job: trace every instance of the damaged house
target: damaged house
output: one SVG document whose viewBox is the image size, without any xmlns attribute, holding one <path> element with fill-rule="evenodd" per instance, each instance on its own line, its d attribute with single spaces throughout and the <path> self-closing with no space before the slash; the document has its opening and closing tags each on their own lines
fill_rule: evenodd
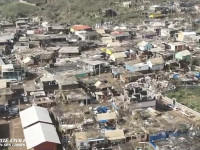
<svg viewBox="0 0 200 150">
<path fill-rule="evenodd" d="M 162 57 L 158 57 L 158 58 L 149 59 L 147 62 L 147 63 L 149 66 L 150 70 L 155 71 L 159 71 L 163 69 L 164 69 L 165 63 L 163 58 Z"/>
<path fill-rule="evenodd" d="M 61 49 L 57 52 L 59 53 L 59 58 L 62 58 L 60 59 L 65 58 L 69 58 L 78 57 L 80 54 L 79 48 L 77 47 L 64 47 L 60 48 Z"/>
</svg>

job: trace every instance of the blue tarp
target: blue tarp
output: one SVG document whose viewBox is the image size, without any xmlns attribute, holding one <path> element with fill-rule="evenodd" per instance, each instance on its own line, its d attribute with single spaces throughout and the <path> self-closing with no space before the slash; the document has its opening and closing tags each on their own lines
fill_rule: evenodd
<svg viewBox="0 0 200 150">
<path fill-rule="evenodd" d="M 152 142 L 150 142 L 151 145 L 155 148 L 156 148 L 156 145 Z"/>
<path fill-rule="evenodd" d="M 103 123 L 107 122 L 107 120 L 101 120 L 98 122 Z"/>
<path fill-rule="evenodd" d="M 116 75 L 119 74 L 118 72 L 112 69 L 112 74 Z"/>
<path fill-rule="evenodd" d="M 98 107 L 97 109 L 98 113 L 101 113 L 99 114 L 103 113 L 107 113 L 107 112 L 109 109 L 108 108 L 103 106 L 104 107 Z"/>
<path fill-rule="evenodd" d="M 180 75 L 176 74 L 172 77 L 175 79 L 179 78 L 179 76 Z"/>
<path fill-rule="evenodd" d="M 200 73 L 198 71 L 195 75 L 197 79 L 198 78 L 199 80 L 200 76 Z"/>
<path fill-rule="evenodd" d="M 150 135 L 149 137 L 149 141 L 151 145 L 155 148 L 156 148 L 156 144 L 155 146 L 154 141 L 165 139 L 169 138 L 170 135 L 175 137 L 179 137 L 188 133 L 188 130 L 182 132 L 180 131 L 176 131 L 178 132 L 172 131 L 168 131 L 164 132 L 154 135 Z"/>
<path fill-rule="evenodd" d="M 113 106 L 115 110 L 118 110 L 117 105 L 116 107 L 115 103 L 112 103 L 112 108 Z"/>
</svg>

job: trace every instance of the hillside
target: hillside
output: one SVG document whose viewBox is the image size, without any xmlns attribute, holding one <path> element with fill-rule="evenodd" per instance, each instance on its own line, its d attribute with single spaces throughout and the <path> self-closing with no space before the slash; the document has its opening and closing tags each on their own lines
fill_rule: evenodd
<svg viewBox="0 0 200 150">
<path fill-rule="evenodd" d="M 133 8 L 124 8 L 120 2 L 119 1 L 121 0 L 70 0 L 48 0 L 48 4 L 41 6 L 42 8 L 41 15 L 45 16 L 51 20 L 55 20 L 62 23 L 62 22 L 73 23 L 78 23 L 82 24 L 83 23 L 92 24 L 99 23 L 103 20 L 104 21 L 110 21 L 112 20 L 118 22 L 123 22 L 129 19 L 130 19 L 130 15 L 135 12 L 136 12 L 136 9 L 132 7 Z M 105 14 L 101 11 L 108 8 L 113 10 L 117 13 L 117 17 L 112 17 L 111 13 L 110 11 L 110 16 L 105 17 Z"/>
<path fill-rule="evenodd" d="M 34 6 L 29 5 L 20 3 L 16 3 L 12 2 L 13 3 L 6 4 L 0 7 L 1 12 L 1 16 L 6 17 L 25 17 L 29 16 L 33 14 L 37 11 L 39 10 L 39 8 Z"/>
<path fill-rule="evenodd" d="M 37 4 L 37 6 L 33 6 L 19 3 L 14 3 L 14 2 L 4 5 L 0 7 L 2 16 L 11 17 L 18 17 L 34 15 L 39 15 L 53 22 L 66 23 L 70 24 L 70 23 L 74 24 L 76 23 L 92 25 L 98 23 L 102 21 L 112 21 L 116 23 L 129 21 L 132 22 L 137 22 L 144 16 L 139 16 L 140 12 L 144 11 L 142 10 L 138 10 L 138 6 L 134 7 L 128 8 L 123 7 L 122 2 L 127 0 L 25 0 L 28 2 L 32 3 Z M 137 5 L 148 5 L 156 3 L 156 0 L 151 0 L 155 2 L 147 4 L 140 1 L 135 3 Z M 106 11 L 106 15 L 104 10 L 107 10 L 105 9 L 109 9 L 109 11 Z"/>
</svg>

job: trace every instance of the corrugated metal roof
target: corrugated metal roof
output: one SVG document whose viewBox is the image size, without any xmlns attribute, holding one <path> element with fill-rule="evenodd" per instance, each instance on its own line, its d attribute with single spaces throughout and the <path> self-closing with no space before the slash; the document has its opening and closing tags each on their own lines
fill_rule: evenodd
<svg viewBox="0 0 200 150">
<path fill-rule="evenodd" d="M 196 35 L 196 32 L 183 32 L 183 35 Z"/>
<path fill-rule="evenodd" d="M 30 149 L 35 147 L 45 142 L 60 144 L 60 141 L 56 131 L 56 129 L 53 125 L 42 123 L 38 123 L 34 125 L 27 128 L 23 130 L 25 138 L 27 149 Z"/>
<path fill-rule="evenodd" d="M 49 113 L 47 109 L 45 108 L 40 107 L 36 106 L 33 106 L 20 112 L 20 116 L 22 124 L 23 129 L 24 128 L 37 122 L 41 122 L 52 123 L 52 121 L 49 115 Z"/>
<path fill-rule="evenodd" d="M 181 51 L 176 54 L 180 54 L 182 56 L 187 56 L 192 54 L 187 50 L 183 50 L 185 51 Z"/>
<path fill-rule="evenodd" d="M 154 65 L 164 64 L 164 59 L 160 57 L 158 58 L 156 58 L 150 59 L 150 62 Z"/>
<path fill-rule="evenodd" d="M 1 57 L 0 58 L 0 66 L 5 65 L 5 64 Z"/>
<path fill-rule="evenodd" d="M 124 58 L 128 56 L 124 53 L 126 52 L 120 52 L 118 53 L 113 53 L 112 56 L 114 56 L 116 58 Z"/>
<path fill-rule="evenodd" d="M 142 46 L 143 47 L 147 45 L 149 43 L 145 41 L 143 41 L 139 43 L 138 46 Z"/>
<path fill-rule="evenodd" d="M 116 119 L 116 115 L 113 111 L 112 113 L 109 113 L 97 114 L 97 121 L 104 120 L 109 120 Z"/>
<path fill-rule="evenodd" d="M 59 51 L 59 53 L 79 53 L 79 51 L 78 47 L 62 47 Z"/>
<path fill-rule="evenodd" d="M 117 130 L 106 130 L 105 133 L 105 137 L 106 137 L 110 140 L 124 139 L 125 139 L 124 132 L 121 128 L 121 130 L 119 129 Z"/>
<path fill-rule="evenodd" d="M 82 30 L 89 29 L 92 28 L 90 26 L 82 25 L 75 25 L 71 28 L 76 31 Z"/>
</svg>

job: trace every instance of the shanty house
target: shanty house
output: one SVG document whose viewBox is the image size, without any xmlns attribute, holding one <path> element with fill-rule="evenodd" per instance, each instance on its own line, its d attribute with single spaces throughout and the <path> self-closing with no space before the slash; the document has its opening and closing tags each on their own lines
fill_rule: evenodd
<svg viewBox="0 0 200 150">
<path fill-rule="evenodd" d="M 171 50 L 176 51 L 180 51 L 185 50 L 186 46 L 186 44 L 181 42 L 173 42 L 175 43 L 171 43 L 167 44 L 169 45 Z"/>
<path fill-rule="evenodd" d="M 59 52 L 59 58 L 69 58 L 78 57 L 80 55 L 79 48 L 77 47 L 63 47 L 59 50 L 58 54 Z"/>
<path fill-rule="evenodd" d="M 51 77 L 47 77 L 43 76 L 44 77 L 40 78 L 41 83 L 43 86 L 43 90 L 45 91 L 49 91 L 47 92 L 52 91 L 52 92 L 57 89 L 58 89 L 58 84 L 54 78 L 50 76 Z"/>
<path fill-rule="evenodd" d="M 122 2 L 123 7 L 130 8 L 132 5 L 132 1 L 124 1 L 126 2 Z"/>
<path fill-rule="evenodd" d="M 89 146 L 87 134 L 86 132 L 78 132 L 76 133 L 75 134 L 75 138 L 76 146 L 78 150 L 82 150 L 89 149 L 90 145 Z"/>
<path fill-rule="evenodd" d="M 105 70 L 105 66 L 106 66 L 105 62 L 96 60 L 88 60 L 85 59 L 80 61 L 81 63 L 82 65 L 83 63 L 83 68 L 86 70 L 91 70 L 94 74 L 98 74 L 104 71 Z"/>
<path fill-rule="evenodd" d="M 97 114 L 96 119 L 96 120 L 98 123 L 99 127 L 103 130 L 116 129 L 116 121 L 117 117 L 115 112 L 109 112 L 111 113 L 107 113 Z"/>
<path fill-rule="evenodd" d="M 143 77 L 143 73 L 139 72 L 123 72 L 124 73 L 121 73 L 119 78 L 121 78 L 119 79 L 125 83 L 128 83 L 137 81 L 138 79 Z"/>
<path fill-rule="evenodd" d="M 18 103 L 14 103 L 17 101 L 13 101 L 12 98 L 13 91 L 9 88 L 1 88 L 0 91 L 0 99 L 1 103 L 16 104 Z"/>
<path fill-rule="evenodd" d="M 16 27 L 19 27 L 23 25 L 26 25 L 28 23 L 24 20 L 18 20 L 20 21 L 16 21 L 15 25 L 16 23 Z"/>
<path fill-rule="evenodd" d="M 49 53 L 46 53 L 40 54 L 39 58 L 41 63 L 46 63 L 44 62 L 49 63 L 52 61 L 53 56 L 53 52 Z"/>
<path fill-rule="evenodd" d="M 104 44 L 108 44 L 113 42 L 113 38 L 110 36 L 105 36 L 101 38 L 101 40 Z"/>
<path fill-rule="evenodd" d="M 58 33 L 56 34 L 61 33 L 67 33 L 68 31 L 68 29 L 62 26 L 56 25 L 52 25 L 54 26 L 49 26 L 47 27 L 47 31 L 49 32 Z"/>
<path fill-rule="evenodd" d="M 198 43 L 200 43 L 200 36 L 199 35 L 197 36 L 192 36 L 188 37 L 189 40 L 194 41 Z"/>
<path fill-rule="evenodd" d="M 143 51 L 146 50 L 151 50 L 152 48 L 152 44 L 151 44 L 147 42 L 143 41 L 138 44 L 138 48 Z"/>
<path fill-rule="evenodd" d="M 101 34 L 100 34 L 95 31 L 76 31 L 75 34 L 76 35 L 80 38 L 78 39 L 85 40 L 99 40 L 101 38 Z"/>
<path fill-rule="evenodd" d="M 57 78 L 56 79 L 57 84 L 58 83 L 60 91 L 61 90 L 69 90 L 78 89 L 79 87 L 79 83 L 78 83 L 76 78 L 74 77 L 66 77 L 64 78 L 60 76 Z"/>
<path fill-rule="evenodd" d="M 185 38 L 196 35 L 196 32 L 178 32 L 180 33 L 176 33 L 175 36 L 176 41 L 184 41 L 185 39 Z"/>
<path fill-rule="evenodd" d="M 103 143 L 105 142 L 105 138 L 103 134 L 104 133 L 102 133 L 95 129 L 96 130 L 92 129 L 88 130 L 90 131 L 84 132 L 75 132 L 74 135 L 77 149 L 80 150 L 85 150 L 91 148 L 92 144 L 93 146 L 98 143 Z"/>
<path fill-rule="evenodd" d="M 116 130 L 106 130 L 105 132 L 105 136 L 111 143 L 116 144 L 120 144 L 125 143 L 126 139 L 125 134 L 124 136 L 124 131 L 122 129 L 118 129 Z"/>
<path fill-rule="evenodd" d="M 164 67 L 164 59 L 161 57 L 157 58 L 149 59 L 147 62 L 148 66 L 149 64 L 150 70 L 154 71 L 158 70 L 162 70 Z"/>
<path fill-rule="evenodd" d="M 132 35 L 127 32 L 115 32 L 111 34 L 114 40 L 122 41 L 125 40 L 130 40 L 132 37 Z"/>
<path fill-rule="evenodd" d="M 21 71 L 23 70 L 16 71 L 16 70 L 13 64 L 5 64 L 7 65 L 2 65 L 1 71 L 2 75 L 2 78 L 5 79 L 16 79 L 14 80 L 19 79 L 20 75 L 21 77 Z"/>
<path fill-rule="evenodd" d="M 147 71 L 149 70 L 149 67 L 147 63 L 145 63 L 138 61 L 129 61 L 131 62 L 127 62 L 125 63 L 125 67 L 128 71 L 132 72 L 136 72 Z"/>
<path fill-rule="evenodd" d="M 107 113 L 97 114 L 96 118 L 97 122 L 106 122 L 110 120 L 116 120 L 117 117 L 115 113 L 113 112 L 109 113 Z"/>
<path fill-rule="evenodd" d="M 0 73 L 2 70 L 2 65 L 6 65 L 5 64 L 1 57 L 0 58 Z"/>
<path fill-rule="evenodd" d="M 191 56 L 191 54 L 188 50 L 184 50 L 184 51 L 177 52 L 175 55 L 175 58 L 178 60 L 182 60 L 189 61 Z"/>
<path fill-rule="evenodd" d="M 163 7 L 158 5 L 152 5 L 154 6 L 150 6 L 149 9 L 151 11 L 155 12 L 159 11 L 163 9 Z"/>
<path fill-rule="evenodd" d="M 174 37 L 174 36 L 177 31 L 178 30 L 167 28 L 162 28 L 161 31 L 161 36 L 166 37 Z"/>
<path fill-rule="evenodd" d="M 84 25 L 76 25 L 72 26 L 70 30 L 71 32 L 82 31 L 92 31 L 92 27 Z"/>
<path fill-rule="evenodd" d="M 53 150 L 57 150 L 57 145 L 61 143 L 60 142 L 58 135 L 54 126 L 54 125 L 43 123 L 37 123 L 23 130 L 25 139 L 26 141 L 26 145 L 28 150 L 32 149 L 37 150 Z M 31 117 L 33 116 L 28 116 Z"/>
<path fill-rule="evenodd" d="M 127 56 L 125 52 L 120 52 L 116 53 L 113 53 L 110 57 L 110 58 L 114 63 L 115 61 L 115 65 L 116 65 L 124 63 L 125 59 Z"/>
</svg>

